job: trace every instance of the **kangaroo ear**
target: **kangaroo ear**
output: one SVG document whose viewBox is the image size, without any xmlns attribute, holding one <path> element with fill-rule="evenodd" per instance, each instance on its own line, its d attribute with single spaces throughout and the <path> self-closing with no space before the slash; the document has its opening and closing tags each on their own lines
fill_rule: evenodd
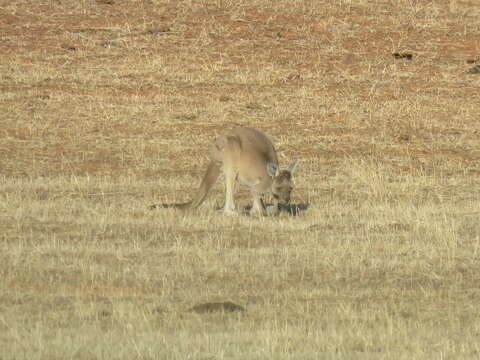
<svg viewBox="0 0 480 360">
<path fill-rule="evenodd" d="M 267 172 L 267 174 L 271 177 L 275 177 L 278 173 L 278 165 L 272 162 L 268 162 L 266 166 Z"/>
<path fill-rule="evenodd" d="M 295 170 L 299 162 L 299 160 L 297 159 L 288 166 L 287 171 L 291 173 L 292 175 Z"/>
</svg>

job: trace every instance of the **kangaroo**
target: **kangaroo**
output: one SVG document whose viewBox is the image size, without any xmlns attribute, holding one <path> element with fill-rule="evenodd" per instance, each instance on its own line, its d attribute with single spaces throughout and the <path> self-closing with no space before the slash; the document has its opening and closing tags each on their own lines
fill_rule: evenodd
<svg viewBox="0 0 480 360">
<path fill-rule="evenodd" d="M 238 183 L 249 187 L 253 200 L 253 205 L 249 213 L 257 213 L 264 216 L 268 214 L 263 198 L 263 194 L 270 193 L 273 198 L 273 208 L 268 213 L 277 216 L 282 205 L 288 205 L 290 201 L 290 196 L 293 186 L 292 175 L 298 164 L 298 159 L 290 164 L 286 170 L 280 170 L 278 166 L 278 158 L 274 147 L 270 140 L 260 131 L 250 128 L 243 128 L 237 127 L 226 134 L 217 138 L 210 149 L 210 161 L 202 181 L 193 199 L 187 203 L 175 204 L 164 204 L 160 206 L 181 209 L 196 209 L 201 205 L 222 171 L 224 172 L 226 189 L 224 210 L 224 214 L 238 214 L 234 201 L 235 184 Z M 154 204 L 151 208 L 157 208 Z"/>
</svg>

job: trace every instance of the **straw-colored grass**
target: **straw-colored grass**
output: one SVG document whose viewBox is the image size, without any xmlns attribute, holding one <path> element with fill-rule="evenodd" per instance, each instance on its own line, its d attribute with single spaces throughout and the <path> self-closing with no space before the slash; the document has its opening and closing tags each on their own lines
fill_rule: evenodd
<svg viewBox="0 0 480 360">
<path fill-rule="evenodd" d="M 480 62 L 480 5 L 473 1 L 382 0 L 310 1 L 303 0 L 207 1 L 24 1 L 0 1 L 0 329 L 0 359 L 471 359 L 480 357 L 480 259 L 480 154 L 479 95 L 480 75 L 466 72 Z M 148 210 L 149 204 L 189 200 L 198 185 L 207 163 L 208 146 L 216 135 L 235 124 L 264 130 L 276 145 L 282 167 L 294 159 L 300 159 L 292 203 L 307 206 L 298 216 L 265 217 L 225 216 L 215 209 L 224 199 L 221 180 L 199 211 Z M 194 305 L 233 302 L 246 311 L 195 312 Z M 240 205 L 248 205 L 250 195 L 242 188 L 237 195 Z M 393 52 L 413 54 L 413 59 L 394 59 Z"/>
</svg>

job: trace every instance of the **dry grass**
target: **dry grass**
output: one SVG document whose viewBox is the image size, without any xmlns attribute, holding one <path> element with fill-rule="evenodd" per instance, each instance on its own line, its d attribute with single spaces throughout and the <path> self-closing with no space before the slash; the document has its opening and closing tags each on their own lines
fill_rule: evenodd
<svg viewBox="0 0 480 360">
<path fill-rule="evenodd" d="M 480 75 L 466 73 L 480 56 L 480 5 L 473 1 L 383 0 L 309 1 L 195 1 L 44 0 L 36 1 L 0 1 L 0 311 L 0 359 L 318 359 L 471 359 L 480 356 L 479 334 L 480 271 L 480 154 L 479 95 Z M 220 183 L 199 212 L 148 211 L 149 203 L 188 199 L 201 176 L 211 138 L 233 123 L 262 129 L 274 140 L 283 166 L 296 157 L 302 159 L 293 202 L 311 204 L 301 215 L 274 218 L 226 217 L 213 209 L 224 194 Z M 246 312 L 199 313 L 190 310 L 201 303 L 229 301 L 244 307 Z M 412 53 L 412 60 L 392 58 L 394 52 Z M 249 194 L 240 192 L 239 201 L 246 205 Z"/>
</svg>

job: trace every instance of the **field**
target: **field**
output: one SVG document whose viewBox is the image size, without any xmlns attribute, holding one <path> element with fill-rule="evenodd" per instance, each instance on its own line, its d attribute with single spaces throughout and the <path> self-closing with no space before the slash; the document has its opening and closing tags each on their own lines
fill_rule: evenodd
<svg viewBox="0 0 480 360">
<path fill-rule="evenodd" d="M 473 0 L 309 0 L 198 1 L 160 0 L 0 1 L 0 359 L 479 359 L 480 355 L 480 3 Z M 222 177 L 199 211 L 149 210 L 150 204 L 190 200 L 208 163 L 208 148 L 215 137 L 236 124 L 263 130 L 275 143 L 282 167 L 299 158 L 292 201 L 303 208 L 296 216 L 283 212 L 279 217 L 226 216 L 215 208 L 223 203 L 224 190 Z M 240 187 L 236 197 L 242 207 L 251 202 L 247 189 Z"/>
</svg>

